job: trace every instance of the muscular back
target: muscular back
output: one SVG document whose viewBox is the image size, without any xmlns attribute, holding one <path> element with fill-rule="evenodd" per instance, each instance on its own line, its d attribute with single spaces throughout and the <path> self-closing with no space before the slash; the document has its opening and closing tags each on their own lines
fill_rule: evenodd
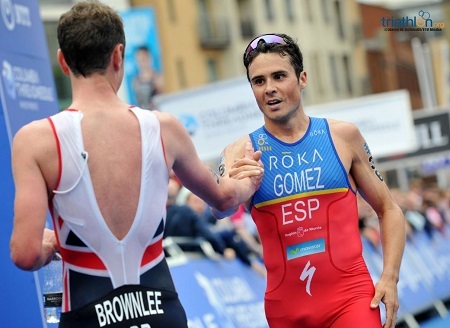
<svg viewBox="0 0 450 328">
<path fill-rule="evenodd" d="M 103 217 L 112 233 L 119 239 L 123 238 L 129 230 L 136 214 L 139 195 L 142 163 L 141 144 L 141 137 L 138 120 L 132 112 L 125 108 L 115 110 L 111 109 L 109 113 L 100 112 L 92 113 L 84 111 L 81 125 L 85 151 L 88 153 L 88 166 L 97 202 Z M 51 126 L 48 122 L 41 122 L 46 125 L 45 132 L 46 137 L 43 146 L 45 151 L 38 154 L 38 162 L 45 179 L 49 195 L 52 195 L 57 184 L 59 168 L 57 148 Z"/>
</svg>

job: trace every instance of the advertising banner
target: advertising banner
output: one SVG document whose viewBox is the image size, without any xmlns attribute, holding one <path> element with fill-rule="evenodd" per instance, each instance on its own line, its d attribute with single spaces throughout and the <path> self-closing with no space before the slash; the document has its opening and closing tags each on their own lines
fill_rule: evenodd
<svg viewBox="0 0 450 328">
<path fill-rule="evenodd" d="M 169 94 L 156 97 L 155 101 L 159 110 L 174 114 L 183 124 L 190 134 L 201 160 L 210 160 L 218 158 L 222 150 L 230 143 L 255 130 L 264 124 L 263 117 L 258 107 L 246 77 L 240 77 L 233 79 L 211 83 L 203 87 L 184 91 L 173 94 Z"/>
<path fill-rule="evenodd" d="M 200 157 L 204 160 L 216 159 L 226 145 L 253 131 L 264 124 L 263 117 L 257 105 L 246 77 L 234 79 L 212 83 L 203 87 L 156 97 L 157 108 L 163 111 L 170 112 L 178 117 L 191 135 Z M 370 146 L 371 151 L 375 158 L 413 151 L 417 149 L 412 112 L 408 92 L 404 90 L 396 91 L 305 107 L 305 111 L 307 115 L 345 121 L 353 123 L 358 127 Z"/>
<path fill-rule="evenodd" d="M 42 312 L 42 298 L 38 274 L 23 271 L 14 266 L 10 258 L 9 249 L 9 243 L 13 222 L 13 211 L 14 189 L 11 167 L 11 142 L 14 135 L 24 124 L 56 113 L 58 109 L 57 100 L 44 30 L 39 11 L 39 4 L 37 0 L 0 0 L 0 162 L 0 194 L 2 198 L 0 205 L 1 220 L 2 226 L 0 230 L 0 261 L 1 273 L 0 294 L 2 298 L 2 305 L 0 309 L 0 322 L 6 327 L 45 327 Z"/>
<path fill-rule="evenodd" d="M 264 312 L 263 302 L 265 289 L 265 279 L 250 268 L 244 265 L 237 260 L 221 260 L 217 261 L 206 259 L 191 259 L 186 264 L 170 267 L 180 299 L 187 313 L 189 328 L 264 328 L 268 327 Z"/>
<path fill-rule="evenodd" d="M 145 109 L 153 109 L 152 98 L 163 91 L 161 52 L 159 42 L 156 19 L 154 10 L 150 7 L 140 7 L 127 10 L 120 13 L 124 23 L 125 34 L 126 38 L 124 83 L 125 93 L 128 98 L 125 101 Z"/>
<path fill-rule="evenodd" d="M 374 157 L 376 158 L 404 153 L 416 150 L 417 145 L 412 112 L 408 90 L 403 90 L 394 91 L 360 97 L 352 99 L 317 105 L 309 106 L 305 109 L 308 115 L 329 118 L 354 123 L 360 130 L 367 142 Z"/>
</svg>

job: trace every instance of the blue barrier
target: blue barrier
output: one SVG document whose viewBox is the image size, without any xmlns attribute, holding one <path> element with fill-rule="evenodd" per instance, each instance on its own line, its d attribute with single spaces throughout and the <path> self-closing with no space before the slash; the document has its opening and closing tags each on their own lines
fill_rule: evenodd
<svg viewBox="0 0 450 328">
<path fill-rule="evenodd" d="M 423 232 L 416 232 L 412 237 L 407 239 L 401 267 L 398 288 L 399 301 L 400 305 L 398 316 L 401 320 L 408 316 L 414 316 L 426 311 L 434 308 L 441 313 L 446 311 L 442 309 L 442 301 L 450 300 L 450 234 L 444 235 L 436 231 L 430 236 Z M 375 283 L 380 278 L 382 267 L 382 252 L 381 247 L 376 247 L 362 236 L 363 250 L 363 254 L 372 277 Z M 384 319 L 384 314 L 382 310 L 383 319 Z"/>
<path fill-rule="evenodd" d="M 206 258 L 190 259 L 184 264 L 172 266 L 171 270 L 180 299 L 186 311 L 190 328 L 216 327 L 231 328 L 264 328 L 268 327 L 264 312 L 263 303 L 265 288 L 265 279 L 250 268 L 244 265 L 237 260 L 213 260 Z"/>
<path fill-rule="evenodd" d="M 186 311 L 190 328 L 216 327 L 233 328 L 268 328 L 264 313 L 263 304 L 265 286 L 265 279 L 252 270 L 236 260 L 230 261 L 221 259 L 217 260 L 203 258 L 189 258 L 179 265 L 172 265 L 171 270 L 181 301 Z M 439 233 L 434 234 L 431 239 L 424 233 L 416 233 L 412 238 L 407 240 L 401 268 L 398 289 L 400 307 L 398 313 L 398 320 L 412 324 L 416 323 L 414 316 L 431 309 L 436 308 L 439 313 L 438 303 L 450 299 L 450 240 Z M 368 269 L 375 284 L 379 280 L 382 270 L 383 259 L 381 247 L 375 247 L 366 239 L 362 236 L 363 253 Z M 385 307 L 381 302 L 380 307 L 383 323 L 385 320 Z"/>
<path fill-rule="evenodd" d="M 0 320 L 2 327 L 46 327 L 42 312 L 42 298 L 37 271 L 33 273 L 23 271 L 14 266 L 10 258 L 9 249 L 9 243 L 13 222 L 13 209 L 14 187 L 11 168 L 11 151 L 10 144 L 14 135 L 23 125 L 35 120 L 54 114 L 58 111 L 57 97 L 53 79 L 44 28 L 39 11 L 39 2 L 35 0 L 9 0 L 0 2 L 0 144 L 0 194 L 2 198 L 0 202 L 0 212 L 2 216 L 2 225 L 0 231 L 0 261 L 1 273 L 0 294 L 2 298 L 2 305 L 0 309 Z"/>
</svg>

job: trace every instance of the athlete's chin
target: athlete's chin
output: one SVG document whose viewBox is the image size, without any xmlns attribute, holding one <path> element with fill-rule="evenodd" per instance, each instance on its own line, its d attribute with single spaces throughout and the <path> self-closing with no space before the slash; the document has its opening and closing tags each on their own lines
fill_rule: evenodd
<svg viewBox="0 0 450 328">
<path fill-rule="evenodd" d="M 290 115 L 285 114 L 287 113 L 283 113 L 280 111 L 276 111 L 278 112 L 270 112 L 268 113 L 266 112 L 265 116 L 270 120 L 277 123 L 285 123 L 289 121 Z"/>
</svg>

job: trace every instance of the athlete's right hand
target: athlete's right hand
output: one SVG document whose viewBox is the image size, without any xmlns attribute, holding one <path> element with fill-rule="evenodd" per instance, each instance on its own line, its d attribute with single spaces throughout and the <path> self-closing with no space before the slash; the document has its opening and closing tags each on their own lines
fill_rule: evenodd
<svg viewBox="0 0 450 328">
<path fill-rule="evenodd" d="M 56 236 L 54 231 L 50 229 L 44 228 L 42 244 L 42 248 L 44 252 L 44 255 L 46 259 L 44 265 L 46 265 L 53 260 L 55 256 L 58 251 L 58 246 Z"/>
<path fill-rule="evenodd" d="M 245 147 L 244 154 L 244 158 L 236 159 L 231 168 L 229 172 L 229 177 L 239 180 L 249 177 L 252 178 L 256 178 L 259 182 L 258 187 L 262 180 L 264 170 L 264 166 L 260 159 L 262 155 L 261 151 L 254 151 L 251 142 L 247 142 Z"/>
</svg>

